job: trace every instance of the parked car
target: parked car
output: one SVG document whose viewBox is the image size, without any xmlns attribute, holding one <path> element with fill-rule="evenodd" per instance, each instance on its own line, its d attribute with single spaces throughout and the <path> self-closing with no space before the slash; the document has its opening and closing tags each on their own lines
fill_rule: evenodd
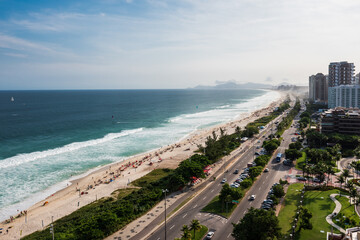
<svg viewBox="0 0 360 240">
<path fill-rule="evenodd" d="M 264 172 L 269 172 L 269 169 L 267 168 L 265 168 Z"/>
<path fill-rule="evenodd" d="M 284 159 L 283 164 L 287 166 L 291 166 L 292 162 L 289 160 L 285 160 Z"/>
<path fill-rule="evenodd" d="M 297 179 L 300 181 L 305 181 L 308 180 L 304 177 L 298 177 Z"/>
<path fill-rule="evenodd" d="M 206 239 L 210 239 L 214 236 L 214 232 L 210 231 L 211 232 L 208 232 L 207 236 L 206 234 Z"/>
<path fill-rule="evenodd" d="M 315 182 L 320 183 L 321 181 L 321 180 L 317 178 L 313 178 L 313 182 Z"/>
<path fill-rule="evenodd" d="M 243 180 L 244 179 L 238 178 L 235 182 L 239 183 L 240 184 Z"/>
</svg>

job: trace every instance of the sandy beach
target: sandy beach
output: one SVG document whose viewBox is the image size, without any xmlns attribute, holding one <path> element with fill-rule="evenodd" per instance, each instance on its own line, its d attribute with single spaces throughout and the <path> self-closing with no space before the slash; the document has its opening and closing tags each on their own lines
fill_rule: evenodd
<svg viewBox="0 0 360 240">
<path fill-rule="evenodd" d="M 219 132 L 220 127 L 225 129 L 228 134 L 235 132 L 235 128 L 239 126 L 243 129 L 248 123 L 253 121 L 258 118 L 265 116 L 281 103 L 286 96 L 282 93 L 280 99 L 276 99 L 267 106 L 251 113 L 244 113 L 237 119 L 230 122 L 194 132 L 177 143 L 163 147 L 147 153 L 137 155 L 122 161 L 105 166 L 95 171 L 84 177 L 72 181 L 70 186 L 55 193 L 26 210 L 26 215 L 22 211 L 25 209 L 19 209 L 19 217 L 15 218 L 9 223 L 1 222 L 0 228 L 3 228 L 0 239 L 18 239 L 33 232 L 44 228 L 54 221 L 73 212 L 79 208 L 101 198 L 109 196 L 117 189 L 126 188 L 128 184 L 157 168 L 176 168 L 180 162 L 193 155 L 199 144 L 204 145 L 206 138 L 214 131 Z"/>
</svg>

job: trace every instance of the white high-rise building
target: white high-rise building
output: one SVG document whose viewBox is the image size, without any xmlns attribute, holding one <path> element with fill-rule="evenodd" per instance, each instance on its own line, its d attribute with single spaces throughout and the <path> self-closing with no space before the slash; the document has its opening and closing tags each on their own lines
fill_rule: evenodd
<svg viewBox="0 0 360 240">
<path fill-rule="evenodd" d="M 355 67 L 353 63 L 343 62 L 334 62 L 329 64 L 328 87 L 328 107 L 331 108 L 339 107 L 354 108 L 360 108 L 360 87 L 354 75 Z"/>
<path fill-rule="evenodd" d="M 341 86 L 329 87 L 328 96 L 328 107 L 331 108 L 339 107 L 354 108 L 360 108 L 360 85 L 339 85 Z"/>
</svg>

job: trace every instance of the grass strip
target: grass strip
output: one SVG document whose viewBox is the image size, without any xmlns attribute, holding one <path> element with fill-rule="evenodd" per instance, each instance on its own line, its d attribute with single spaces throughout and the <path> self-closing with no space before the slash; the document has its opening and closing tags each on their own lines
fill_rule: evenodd
<svg viewBox="0 0 360 240">
<path fill-rule="evenodd" d="M 200 230 L 196 231 L 195 238 L 194 237 L 194 231 L 190 231 L 191 235 L 191 240 L 202 240 L 204 237 L 206 233 L 207 235 L 208 229 L 206 226 L 202 225 L 201 226 Z"/>
<path fill-rule="evenodd" d="M 296 183 L 290 185 L 287 190 L 285 197 L 284 205 L 280 212 L 278 216 L 279 224 L 282 230 L 281 229 L 282 234 L 289 234 L 291 229 L 291 224 L 294 218 L 299 202 L 301 198 L 301 189 L 302 191 L 304 185 L 301 183 Z"/>
</svg>

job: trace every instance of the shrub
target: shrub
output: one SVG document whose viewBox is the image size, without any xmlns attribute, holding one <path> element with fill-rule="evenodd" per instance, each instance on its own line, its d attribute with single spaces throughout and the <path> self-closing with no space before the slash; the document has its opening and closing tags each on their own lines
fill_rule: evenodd
<svg viewBox="0 0 360 240">
<path fill-rule="evenodd" d="M 251 186 L 252 184 L 252 180 L 250 179 L 246 179 L 244 180 L 240 183 L 240 184 L 243 189 L 245 189 Z"/>
</svg>

